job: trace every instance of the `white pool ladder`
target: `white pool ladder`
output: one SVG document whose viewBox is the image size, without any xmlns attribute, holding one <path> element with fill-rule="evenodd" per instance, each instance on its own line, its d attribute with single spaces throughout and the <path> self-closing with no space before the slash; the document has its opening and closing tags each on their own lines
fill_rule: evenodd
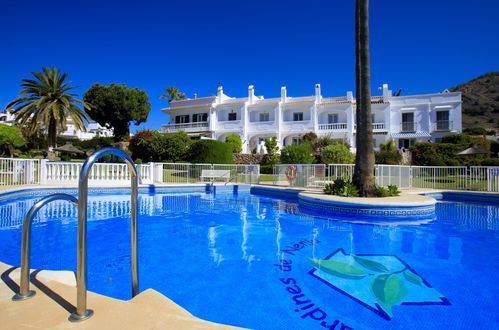
<svg viewBox="0 0 499 330">
<path fill-rule="evenodd" d="M 77 257 L 77 272 L 76 276 L 77 288 L 77 302 L 76 311 L 70 315 L 69 320 L 73 322 L 83 321 L 89 318 L 93 315 L 93 311 L 87 308 L 87 218 L 88 186 L 88 179 L 91 169 L 95 162 L 105 155 L 114 155 L 120 157 L 127 163 L 131 179 L 131 246 L 132 298 L 138 294 L 138 264 L 137 241 L 137 211 L 138 189 L 138 177 L 136 168 L 130 156 L 123 151 L 119 149 L 111 147 L 107 147 L 98 150 L 91 154 L 85 161 L 80 172 L 78 188 L 78 199 L 67 194 L 58 193 L 49 195 L 43 198 L 33 205 L 27 214 L 23 222 L 22 235 L 21 258 L 21 271 L 19 292 L 12 297 L 13 301 L 18 301 L 25 300 L 35 295 L 35 291 L 29 290 L 30 250 L 31 224 L 34 217 L 41 207 L 55 200 L 67 200 L 77 206 L 78 212 Z"/>
</svg>

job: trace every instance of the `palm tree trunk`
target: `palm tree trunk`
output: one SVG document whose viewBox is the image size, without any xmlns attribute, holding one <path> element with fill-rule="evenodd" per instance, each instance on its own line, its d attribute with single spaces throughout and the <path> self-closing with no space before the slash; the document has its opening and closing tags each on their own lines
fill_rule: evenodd
<svg viewBox="0 0 499 330">
<path fill-rule="evenodd" d="M 56 147 L 57 127 L 57 123 L 56 119 L 52 117 L 49 122 L 48 133 L 48 146 L 49 150 Z"/>
<path fill-rule="evenodd" d="M 355 26 L 356 30 L 356 122 L 357 126 L 356 139 L 356 159 L 353 180 L 354 184 L 358 187 L 360 195 L 364 197 L 373 196 L 375 188 L 374 181 L 374 164 L 375 160 L 374 155 L 372 130 L 371 109 L 370 76 L 369 34 L 368 14 L 369 0 L 356 0 L 356 22 Z"/>
</svg>

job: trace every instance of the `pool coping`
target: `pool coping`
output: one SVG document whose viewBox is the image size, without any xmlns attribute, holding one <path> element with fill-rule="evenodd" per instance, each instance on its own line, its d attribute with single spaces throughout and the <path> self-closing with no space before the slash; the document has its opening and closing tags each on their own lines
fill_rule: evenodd
<svg viewBox="0 0 499 330">
<path fill-rule="evenodd" d="M 36 291 L 36 295 L 30 299 L 18 302 L 10 301 L 19 283 L 19 269 L 0 262 L 0 272 L 2 281 L 0 281 L 0 318 L 2 322 L 2 328 L 11 329 L 51 329 L 55 328 L 100 329 L 104 328 L 117 329 L 244 329 L 236 327 L 207 321 L 196 317 L 167 297 L 152 289 L 148 289 L 140 293 L 131 300 L 125 301 L 112 298 L 89 291 L 87 293 L 88 302 L 87 307 L 94 310 L 94 315 L 89 319 L 79 323 L 72 323 L 68 321 L 69 314 L 75 307 L 76 297 L 75 276 L 73 272 L 67 271 L 35 271 L 31 273 L 31 289 Z"/>
</svg>

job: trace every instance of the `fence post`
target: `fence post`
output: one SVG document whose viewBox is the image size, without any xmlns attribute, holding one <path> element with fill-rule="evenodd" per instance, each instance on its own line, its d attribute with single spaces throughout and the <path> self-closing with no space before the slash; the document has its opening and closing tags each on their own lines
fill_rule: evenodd
<svg viewBox="0 0 499 330">
<path fill-rule="evenodd" d="M 47 182 L 47 159 L 41 159 L 39 165 L 39 180 L 40 184 L 46 184 Z"/>
<path fill-rule="evenodd" d="M 412 166 L 409 166 L 409 188 L 412 189 L 413 174 L 413 170 Z"/>
<path fill-rule="evenodd" d="M 150 184 L 154 184 L 155 180 L 154 171 L 155 173 L 154 168 L 154 162 L 149 162 L 149 182 Z"/>
</svg>

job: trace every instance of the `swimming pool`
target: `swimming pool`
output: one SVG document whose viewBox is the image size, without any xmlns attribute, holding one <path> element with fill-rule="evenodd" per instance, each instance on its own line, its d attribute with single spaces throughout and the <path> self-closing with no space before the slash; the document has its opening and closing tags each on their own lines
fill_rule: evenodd
<svg viewBox="0 0 499 330">
<path fill-rule="evenodd" d="M 497 302 L 499 271 L 499 205 L 473 202 L 447 201 L 445 197 L 436 205 L 437 219 L 418 225 L 399 225 L 365 224 L 331 221 L 302 209 L 294 199 L 251 194 L 246 188 L 213 193 L 209 191 L 141 192 L 139 196 L 139 261 L 140 291 L 151 287 L 164 294 L 197 317 L 216 322 L 257 329 L 300 329 L 323 328 L 337 329 L 466 328 L 491 328 L 499 322 Z M 129 224 L 130 203 L 128 193 L 115 191 L 111 193 L 91 193 L 89 200 L 88 249 L 88 290 L 121 299 L 129 299 L 131 295 Z M 59 270 L 76 270 L 76 208 L 67 202 L 52 202 L 41 211 L 32 228 L 32 268 Z M 31 205 L 47 192 L 40 192 L 0 201 L 0 262 L 18 266 L 19 260 L 22 219 Z"/>
</svg>

